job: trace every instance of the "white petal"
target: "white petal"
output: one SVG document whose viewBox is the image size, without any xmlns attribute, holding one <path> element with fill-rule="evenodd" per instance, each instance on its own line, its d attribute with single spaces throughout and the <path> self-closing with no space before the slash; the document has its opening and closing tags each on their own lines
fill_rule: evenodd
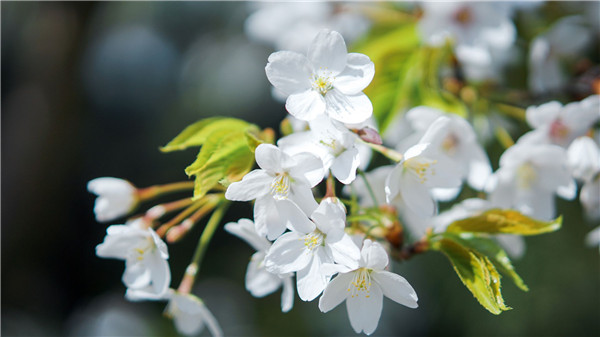
<svg viewBox="0 0 600 337">
<path fill-rule="evenodd" d="M 346 213 L 346 207 L 336 198 L 324 198 L 321 202 L 316 210 L 311 214 L 311 218 L 317 225 L 320 231 L 327 235 L 331 234 L 335 231 L 343 231 L 345 227 Z M 341 239 L 341 236 L 336 239 Z"/>
<path fill-rule="evenodd" d="M 332 73 L 334 77 L 344 70 L 347 62 L 347 49 L 343 37 L 338 32 L 326 30 L 321 30 L 314 39 L 309 48 L 308 53 L 308 58 L 311 62 L 314 68 L 321 68 Z"/>
<path fill-rule="evenodd" d="M 403 177 L 401 184 L 402 185 L 400 192 L 405 203 L 415 214 L 421 217 L 428 217 L 434 215 L 436 211 L 436 205 L 426 185 L 410 177 Z"/>
<path fill-rule="evenodd" d="M 457 187 L 455 188 L 435 188 L 431 190 L 431 192 L 435 200 L 443 202 L 451 201 L 457 198 L 457 197 L 461 191 L 462 187 Z"/>
<path fill-rule="evenodd" d="M 150 270 L 152 282 L 153 287 L 156 294 L 166 294 L 169 288 L 171 280 L 171 275 L 169 265 L 167 261 L 163 259 L 159 251 L 155 251 L 152 253 L 147 255 L 147 265 Z"/>
<path fill-rule="evenodd" d="M 367 268 L 375 270 L 384 270 L 387 266 L 389 262 L 389 258 L 387 253 L 381 244 L 377 242 L 368 239 L 363 242 L 363 246 L 361 252 L 361 265 L 363 265 Z"/>
<path fill-rule="evenodd" d="M 245 278 L 246 289 L 255 297 L 263 297 L 276 291 L 281 285 L 281 280 L 278 276 L 267 271 L 264 267 L 263 263 L 264 257 L 264 253 L 255 253 L 252 257 L 250 262 L 248 265 Z"/>
<path fill-rule="evenodd" d="M 252 246 L 255 250 L 260 251 L 266 251 L 272 244 L 262 236 L 258 235 L 255 225 L 252 221 L 248 219 L 242 218 L 237 223 L 233 222 L 228 223 L 223 227 L 226 231 L 242 239 Z"/>
<path fill-rule="evenodd" d="M 359 152 L 357 148 L 354 147 L 350 149 L 345 151 L 336 158 L 331 168 L 333 174 L 341 183 L 345 184 L 349 184 L 356 179 L 356 170 L 360 164 L 359 156 Z"/>
<path fill-rule="evenodd" d="M 190 314 L 183 312 L 173 315 L 173 320 L 176 328 L 179 333 L 189 336 L 192 336 L 200 333 L 204 327 L 204 322 L 196 315 Z"/>
<path fill-rule="evenodd" d="M 471 151 L 471 157 L 472 159 L 469 163 L 468 184 L 472 187 L 477 190 L 483 190 L 487 181 L 492 173 L 492 169 L 490 164 L 489 159 L 483 149 L 479 146 L 475 146 L 470 149 Z"/>
<path fill-rule="evenodd" d="M 299 93 L 292 94 L 287 98 L 285 107 L 290 114 L 298 119 L 305 121 L 309 121 L 324 113 L 326 109 L 326 102 L 322 95 L 316 91 L 310 89 Z"/>
<path fill-rule="evenodd" d="M 523 237 L 518 235 L 502 234 L 500 235 L 496 235 L 495 238 L 498 242 L 511 258 L 519 259 L 524 255 L 526 248 L 525 242 Z"/>
<path fill-rule="evenodd" d="M 310 78 L 313 70 L 308 59 L 303 55 L 298 53 L 287 51 L 280 51 L 271 54 L 268 59 L 268 63 L 265 68 L 267 77 L 274 87 L 285 94 L 289 95 L 305 91 L 311 87 Z"/>
<path fill-rule="evenodd" d="M 309 265 L 302 269 L 297 271 L 297 289 L 299 297 L 304 301 L 311 301 L 317 297 L 326 287 L 328 279 L 321 271 L 321 261 L 316 253 Z"/>
<path fill-rule="evenodd" d="M 305 179 L 312 188 L 322 181 L 324 175 L 323 164 L 321 160 L 318 156 L 308 153 L 300 153 L 292 157 L 295 162 L 295 166 L 289 167 L 289 172 L 292 177 L 297 179 L 301 177 Z"/>
<path fill-rule="evenodd" d="M 294 300 L 294 288 L 293 283 L 291 275 L 290 277 L 286 277 L 282 279 L 283 284 L 283 288 L 281 296 L 281 306 L 282 312 L 288 312 L 292 309 Z"/>
<path fill-rule="evenodd" d="M 360 93 L 352 95 L 346 95 L 334 88 L 326 93 L 325 97 L 326 107 L 326 113 L 332 118 L 340 122 L 350 124 L 361 123 L 367 120 L 372 115 L 373 109 L 372 103 L 364 93 Z"/>
<path fill-rule="evenodd" d="M 269 173 L 278 173 L 282 172 L 282 163 L 285 159 L 285 155 L 277 146 L 270 144 L 259 144 L 255 151 L 255 155 L 256 161 L 260 168 L 264 170 Z"/>
<path fill-rule="evenodd" d="M 328 245 L 331 249 L 333 257 L 335 262 L 345 266 L 351 269 L 357 269 L 359 265 L 359 261 L 361 256 L 360 250 L 354 243 L 348 234 L 344 234 L 341 240 L 333 243 L 328 243 Z"/>
<path fill-rule="evenodd" d="M 289 232 L 284 234 L 274 242 L 265 259 L 265 264 L 268 271 L 279 274 L 284 274 L 300 270 L 306 267 L 311 262 L 312 256 L 305 245 L 303 237 L 293 232 Z"/>
<path fill-rule="evenodd" d="M 275 204 L 279 213 L 281 217 L 281 221 L 285 224 L 286 227 L 297 232 L 304 233 L 310 233 L 315 229 L 315 225 L 301 209 L 293 202 L 289 200 L 276 200 Z"/>
<path fill-rule="evenodd" d="M 418 298 L 416 293 L 408 281 L 399 275 L 386 271 L 374 271 L 371 275 L 374 280 L 380 285 L 384 295 L 394 301 L 410 308 L 417 308 L 418 306 L 417 302 Z"/>
<path fill-rule="evenodd" d="M 232 183 L 228 188 L 224 196 L 229 200 L 240 201 L 249 201 L 261 197 L 269 192 L 273 177 L 263 170 L 253 170 L 244 176 L 241 181 Z"/>
<path fill-rule="evenodd" d="M 368 86 L 372 80 L 375 72 L 374 64 L 365 54 L 349 53 L 347 59 L 347 64 L 345 69 L 340 74 L 336 76 L 333 86 L 345 94 L 355 94 L 360 92 Z"/>
<path fill-rule="evenodd" d="M 254 207 L 254 214 L 256 230 L 259 235 L 266 236 L 270 240 L 274 240 L 285 231 L 286 225 L 285 221 L 283 221 L 279 213 L 274 199 L 269 195 L 256 199 Z"/>
<path fill-rule="evenodd" d="M 365 334 L 369 335 L 374 332 L 378 324 L 382 309 L 383 301 L 383 296 L 381 290 L 377 284 L 372 283 L 367 297 L 361 292 L 354 296 L 348 297 L 346 301 L 347 311 L 351 325 L 356 333 L 364 332 Z"/>
<path fill-rule="evenodd" d="M 563 106 L 560 102 L 552 101 L 536 107 L 534 106 L 527 108 L 526 113 L 526 117 L 527 121 L 531 127 L 535 128 L 539 128 L 543 125 L 551 123 L 558 115 Z"/>
<path fill-rule="evenodd" d="M 200 311 L 201 319 L 205 322 L 208 329 L 213 337 L 221 337 L 223 336 L 223 332 L 216 319 L 204 304 L 199 309 Z"/>
<path fill-rule="evenodd" d="M 291 186 L 291 190 L 287 198 L 292 201 L 307 215 L 312 213 L 318 206 L 311 189 L 307 186 L 303 186 L 302 184 L 294 184 Z"/>
<path fill-rule="evenodd" d="M 126 263 L 126 268 L 122 276 L 122 280 L 125 285 L 129 288 L 138 289 L 144 288 L 151 283 L 152 277 L 150 270 L 142 263 L 136 260 L 132 261 L 127 260 Z"/>
<path fill-rule="evenodd" d="M 340 274 L 331 281 L 328 284 L 319 300 L 319 308 L 321 312 L 325 313 L 331 310 L 336 307 L 341 303 L 349 296 L 349 291 L 348 293 L 349 286 L 353 279 L 354 273 L 346 273 L 344 274 Z"/>
<path fill-rule="evenodd" d="M 385 182 L 385 186 L 386 200 L 388 204 L 400 193 L 403 170 L 402 163 L 400 163 L 393 168 L 388 174 Z"/>
<path fill-rule="evenodd" d="M 586 215 L 592 220 L 600 218 L 600 177 L 597 177 L 596 179 L 587 183 L 582 186 L 580 193 L 580 200 L 586 211 Z"/>
</svg>

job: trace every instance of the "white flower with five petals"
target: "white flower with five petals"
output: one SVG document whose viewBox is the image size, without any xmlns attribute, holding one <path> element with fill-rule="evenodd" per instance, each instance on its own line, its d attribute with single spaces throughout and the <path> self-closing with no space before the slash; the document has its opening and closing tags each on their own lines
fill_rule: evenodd
<svg viewBox="0 0 600 337">
<path fill-rule="evenodd" d="M 107 235 L 102 243 L 96 247 L 96 253 L 99 257 L 120 259 L 125 260 L 126 268 L 122 278 L 123 282 L 128 288 L 126 297 L 131 300 L 138 300 L 147 299 L 154 300 L 163 298 L 167 293 L 171 278 L 169 266 L 167 261 L 169 257 L 166 245 L 152 229 L 147 227 L 140 218 L 129 222 L 125 225 L 113 225 L 107 228 Z"/>
<path fill-rule="evenodd" d="M 254 297 L 262 297 L 272 293 L 283 286 L 281 301 L 281 308 L 283 312 L 288 312 L 293 306 L 294 293 L 292 279 L 293 274 L 277 275 L 266 270 L 264 260 L 267 252 L 272 244 L 263 236 L 261 236 L 256 232 L 254 223 L 248 219 L 241 219 L 236 223 L 229 223 L 224 226 L 225 230 L 234 235 L 244 240 L 254 248 L 257 252 L 253 254 L 247 268 L 246 277 L 246 288 Z"/>
<path fill-rule="evenodd" d="M 321 160 L 317 157 L 308 153 L 301 153 L 293 156 L 289 156 L 274 145 L 262 144 L 255 149 L 255 157 L 260 169 L 254 170 L 244 176 L 241 181 L 232 183 L 226 191 L 225 196 L 228 200 L 245 201 L 256 199 L 254 207 L 254 218 L 257 232 L 261 235 L 266 235 L 269 239 L 274 240 L 285 231 L 286 227 L 300 231 L 309 229 L 313 226 L 306 214 L 311 214 L 318 206 L 312 194 L 311 188 L 318 184 L 323 178 L 323 168 Z"/>
<path fill-rule="evenodd" d="M 310 301 L 317 297 L 324 289 L 329 279 L 321 270 L 321 266 L 325 263 L 341 263 L 345 265 L 357 267 L 360 256 L 359 248 L 355 245 L 350 237 L 344 231 L 345 226 L 346 212 L 345 208 L 340 201 L 334 198 L 325 198 L 310 218 L 315 222 L 310 230 L 300 231 L 292 231 L 284 234 L 274 242 L 265 259 L 267 270 L 280 274 L 296 272 L 298 294 L 303 301 Z"/>
<path fill-rule="evenodd" d="M 370 83 L 374 75 L 374 65 L 366 55 L 355 53 L 348 54 L 344 39 L 337 31 L 321 30 L 315 38 L 309 48 L 307 56 L 292 51 L 280 51 L 270 55 L 265 69 L 267 77 L 276 89 L 287 95 L 286 108 L 290 114 L 299 119 L 308 121 L 324 114 L 343 123 L 360 123 L 366 120 L 371 116 L 373 108 L 369 98 L 362 92 Z"/>
<path fill-rule="evenodd" d="M 345 300 L 350 323 L 356 333 L 363 332 L 368 335 L 372 334 L 377 327 L 383 306 L 383 295 L 396 302 L 411 308 L 418 308 L 417 302 L 418 298 L 412 286 L 401 276 L 385 270 L 389 262 L 388 256 L 384 248 L 379 243 L 368 240 L 364 241 L 358 268 L 339 265 L 328 265 L 323 268 L 340 273 L 327 285 L 319 301 L 319 307 L 322 312 L 328 312 Z"/>
</svg>

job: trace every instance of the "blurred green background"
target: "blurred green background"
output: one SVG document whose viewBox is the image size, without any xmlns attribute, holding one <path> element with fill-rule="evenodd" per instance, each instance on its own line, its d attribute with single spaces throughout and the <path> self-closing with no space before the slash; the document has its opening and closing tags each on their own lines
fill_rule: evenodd
<svg viewBox="0 0 600 337">
<path fill-rule="evenodd" d="M 96 258 L 94 247 L 103 240 L 106 226 L 96 222 L 92 213 L 94 197 L 86 191 L 87 181 L 103 175 L 128 179 L 139 187 L 187 179 L 183 170 L 197 155 L 194 150 L 162 155 L 158 150 L 187 125 L 201 118 L 219 115 L 239 117 L 264 127 L 276 127 L 286 115 L 283 105 L 273 100 L 263 68 L 271 49 L 247 40 L 242 25 L 250 10 L 247 2 L 125 2 L 43 2 L 1 2 L 2 112 L 2 280 L 2 336 L 177 335 L 171 321 L 161 315 L 165 303 L 128 303 L 123 297 L 125 289 L 121 282 L 123 262 Z M 558 212 L 564 215 L 564 227 L 557 233 L 527 238 L 527 255 L 514 264 L 531 290 L 525 294 L 508 281 L 502 287 L 506 303 L 514 309 L 495 317 L 482 308 L 464 287 L 443 255 L 425 254 L 393 268 L 411 283 L 419 296 L 419 309 L 411 310 L 386 299 L 376 336 L 600 336 L 600 256 L 598 250 L 584 247 L 583 241 L 592 224 L 583 219 L 580 203 L 558 201 Z M 307 304 L 296 297 L 293 311 L 281 314 L 279 292 L 262 299 L 254 299 L 244 288 L 244 274 L 252 249 L 241 241 L 219 229 L 210 247 L 194 293 L 202 298 L 220 322 L 226 335 L 255 336 L 353 336 L 343 304 L 327 315 L 320 312 L 315 301 Z M 178 283 L 191 256 L 202 225 L 197 227 L 187 238 L 169 248 L 174 287 Z M 250 205 L 239 203 L 229 210 L 226 221 L 252 216 Z"/>
</svg>

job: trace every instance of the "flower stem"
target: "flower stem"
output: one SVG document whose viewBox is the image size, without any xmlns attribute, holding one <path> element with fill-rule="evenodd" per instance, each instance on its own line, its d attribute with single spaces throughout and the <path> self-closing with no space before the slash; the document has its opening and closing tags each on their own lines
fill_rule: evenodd
<svg viewBox="0 0 600 337">
<path fill-rule="evenodd" d="M 185 181 L 183 182 L 179 182 L 161 185 L 156 185 L 144 188 L 138 189 L 138 197 L 140 201 L 144 201 L 152 199 L 165 194 L 183 191 L 190 190 L 194 188 L 194 181 Z"/>
<path fill-rule="evenodd" d="M 380 153 L 395 162 L 399 162 L 402 160 L 403 156 L 402 154 L 392 149 L 386 147 L 382 145 L 375 144 L 363 141 L 363 143 L 369 146 L 374 150 Z"/>
<path fill-rule="evenodd" d="M 191 289 L 205 253 L 215 231 L 218 227 L 224 215 L 230 204 L 229 200 L 222 200 L 217 208 L 213 213 L 208 222 L 201 235 L 193 257 L 191 262 L 188 266 L 178 289 L 179 292 L 184 293 L 189 293 Z"/>
<path fill-rule="evenodd" d="M 373 204 L 375 207 L 379 207 L 379 205 L 374 193 L 374 192 L 365 174 L 362 170 L 358 169 L 357 171 L 364 181 L 370 196 L 372 198 Z"/>
<path fill-rule="evenodd" d="M 154 206 L 146 211 L 144 217 L 149 220 L 153 220 L 158 219 L 166 214 L 180 209 L 189 206 L 193 203 L 193 198 L 185 198 L 175 201 L 161 204 Z"/>
<path fill-rule="evenodd" d="M 335 180 L 332 173 L 330 172 L 326 182 L 326 193 L 323 199 L 327 198 L 336 197 L 335 188 Z"/>
</svg>

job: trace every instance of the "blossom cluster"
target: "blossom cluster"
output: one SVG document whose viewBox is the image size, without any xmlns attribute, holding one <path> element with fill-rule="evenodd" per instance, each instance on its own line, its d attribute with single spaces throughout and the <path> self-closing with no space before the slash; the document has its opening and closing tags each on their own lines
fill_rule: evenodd
<svg viewBox="0 0 600 337">
<path fill-rule="evenodd" d="M 524 119 L 531 130 L 506 146 L 495 172 L 481 140 L 486 138 L 481 129 L 473 128 L 473 120 L 440 105 L 418 105 L 397 113 L 380 137 L 371 99 L 364 92 L 375 77 L 375 64 L 367 54 L 349 53 L 343 35 L 357 35 L 355 30 L 314 29 L 322 25 L 302 25 L 328 18 L 344 27 L 338 11 L 327 9 L 330 4 L 318 4 L 316 13 L 300 6 L 293 12 L 281 9 L 294 4 L 264 6 L 249 17 L 245 27 L 250 36 L 284 49 L 270 54 L 264 71 L 276 97 L 284 101 L 292 130 L 274 142 L 261 142 L 253 150 L 257 168 L 232 181 L 226 181 L 221 192 L 205 196 L 199 201 L 187 199 L 153 207 L 142 216 L 108 227 L 104 242 L 96 247 L 97 256 L 125 260 L 126 267 L 122 279 L 128 300 L 168 300 L 166 311 L 181 333 L 193 335 L 207 325 L 213 335 L 222 335 L 219 325 L 200 299 L 190 293 L 205 246 L 200 244 L 179 288 L 172 289 L 168 249 L 163 239 L 174 243 L 208 212 L 217 209 L 202 235 L 209 238 L 220 220 L 223 201 L 253 202 L 253 218 L 227 223 L 223 229 L 247 242 L 256 251 L 250 258 L 245 277 L 246 288 L 254 297 L 263 297 L 281 289 L 281 311 L 291 311 L 296 293 L 303 302 L 318 299 L 318 307 L 325 314 L 345 301 L 350 324 L 356 333 L 372 334 L 379 324 L 384 296 L 411 309 L 418 306 L 418 294 L 405 278 L 392 270 L 391 260 L 405 234 L 415 246 L 435 233 L 444 233 L 452 223 L 494 209 L 510 209 L 545 222 L 556 217 L 554 198 L 575 199 L 579 182 L 579 199 L 589 219 L 600 219 L 600 146 L 592 137 L 594 125 L 600 121 L 600 94 L 565 104 L 555 101 L 529 106 L 524 112 Z M 431 47 L 450 45 L 468 81 L 475 83 L 500 76 L 516 38 L 516 29 L 511 18 L 517 6 L 511 3 L 423 3 L 417 27 L 424 45 Z M 155 190 L 138 189 L 127 181 L 113 178 L 99 178 L 89 182 L 88 189 L 98 195 L 94 211 L 99 222 L 112 221 L 131 212 Z M 549 69 L 558 69 L 562 50 L 551 46 L 566 29 L 576 29 L 582 19 L 564 19 L 533 41 L 530 57 L 530 89 L 540 93 L 553 83 L 561 85 L 561 70 L 555 70 L 555 77 L 537 68 L 541 57 Z M 520 235 L 496 235 L 492 236 L 513 258 L 523 255 L 525 247 Z M 365 209 L 393 220 L 363 227 L 357 218 Z M 170 211 L 190 206 L 185 211 L 157 229 L 156 220 Z M 375 150 L 393 162 L 367 171 Z M 459 201 L 464 191 L 477 193 L 478 198 L 463 199 L 440 213 L 440 203 Z M 357 31 L 369 27 L 364 16 L 356 16 Z M 600 242 L 599 228 L 587 239 L 592 245 Z M 280 27 L 264 26 L 274 12 Z M 354 7 L 345 7 L 353 17 L 358 13 Z M 178 190 L 180 185 L 165 187 L 164 191 Z M 574 49 L 585 43 L 574 41 Z M 294 13 L 291 19 L 280 13 Z"/>
</svg>

